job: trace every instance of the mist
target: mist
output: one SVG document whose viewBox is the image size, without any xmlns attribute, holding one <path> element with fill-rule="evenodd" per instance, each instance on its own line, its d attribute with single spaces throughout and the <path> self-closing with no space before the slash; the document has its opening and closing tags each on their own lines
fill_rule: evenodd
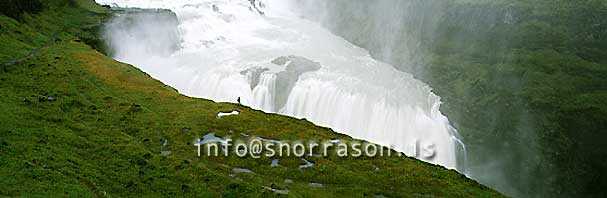
<svg viewBox="0 0 607 198">
<path fill-rule="evenodd" d="M 327 1 L 321 0 L 299 1 L 293 0 L 292 7 L 300 16 L 319 23 L 336 34 L 355 44 L 368 50 L 374 58 L 388 62 L 399 70 L 411 73 L 417 78 L 431 85 L 440 96 L 448 96 L 447 106 L 443 105 L 441 110 L 447 113 L 453 124 L 460 131 L 468 148 L 468 153 L 466 174 L 471 177 L 508 195 L 516 197 L 548 196 L 548 191 L 554 191 L 556 173 L 554 164 L 546 159 L 540 150 L 538 118 L 530 112 L 530 105 L 513 94 L 525 90 L 524 81 L 509 71 L 499 71 L 508 67 L 494 69 L 480 63 L 504 65 L 517 61 L 509 48 L 521 46 L 526 35 L 522 35 L 517 25 L 526 14 L 512 1 L 485 1 L 453 2 L 435 0 L 413 1 L 392 0 L 372 1 L 355 1 L 345 0 Z M 487 105 L 478 110 L 466 108 L 463 101 L 470 100 L 472 105 L 480 107 L 479 100 L 485 100 L 491 89 L 501 90 L 511 97 L 503 99 L 513 105 L 495 104 Z M 460 84 L 449 84 L 445 82 L 459 82 Z"/>
<path fill-rule="evenodd" d="M 441 98 L 431 92 L 431 88 L 408 73 L 396 70 L 393 66 L 372 58 L 367 50 L 356 46 L 315 23 L 299 17 L 293 10 L 289 1 L 265 1 L 261 4 L 253 5 L 248 1 L 212 1 L 208 0 L 192 1 L 117 1 L 100 1 L 100 3 L 115 3 L 121 7 L 156 8 L 168 9 L 175 13 L 173 18 L 169 17 L 147 16 L 147 14 L 169 16 L 164 10 L 147 10 L 118 16 L 106 26 L 106 37 L 116 59 L 136 66 L 188 96 L 210 99 L 221 102 L 235 102 L 240 97 L 242 104 L 261 110 L 307 119 L 319 125 L 328 127 L 350 136 L 393 148 L 419 159 L 461 171 L 465 170 L 466 148 L 459 135 L 440 111 Z M 416 144 L 434 145 L 436 149 L 435 155 L 429 158 L 417 155 Z M 168 35 L 156 41 L 156 36 Z"/>
</svg>

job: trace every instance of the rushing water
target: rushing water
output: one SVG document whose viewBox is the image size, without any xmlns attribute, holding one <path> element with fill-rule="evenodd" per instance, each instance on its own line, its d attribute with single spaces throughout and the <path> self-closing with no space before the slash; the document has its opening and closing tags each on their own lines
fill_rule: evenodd
<svg viewBox="0 0 607 198">
<path fill-rule="evenodd" d="M 325 29 L 316 23 L 303 19 L 290 11 L 288 1 L 272 0 L 254 4 L 247 0 L 98 0 L 99 3 L 112 4 L 122 7 L 161 8 L 172 10 L 177 15 L 152 13 L 127 14 L 119 15 L 107 25 L 106 36 L 115 59 L 133 64 L 186 95 L 226 102 L 236 102 L 239 97 L 242 103 L 261 110 L 305 118 L 317 124 L 330 127 L 339 132 L 386 146 L 390 146 L 411 156 L 447 167 L 462 170 L 465 153 L 464 144 L 459 140 L 456 132 L 439 110 L 440 98 L 432 93 L 427 85 L 385 63 L 373 59 L 366 50 L 355 46 Z M 418 147 L 433 148 L 434 157 L 422 156 Z"/>
</svg>

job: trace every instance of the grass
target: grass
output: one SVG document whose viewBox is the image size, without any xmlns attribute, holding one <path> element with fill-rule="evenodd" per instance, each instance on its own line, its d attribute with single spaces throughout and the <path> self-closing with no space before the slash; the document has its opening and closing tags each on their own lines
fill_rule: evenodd
<svg viewBox="0 0 607 198">
<path fill-rule="evenodd" d="M 90 46 L 97 44 L 95 36 L 95 31 L 107 15 L 103 9 L 85 0 L 77 0 L 75 4 L 58 1 L 46 2 L 50 8 L 37 15 L 26 15 L 22 22 L 0 15 L 1 34 L 0 59 L 3 63 L 0 72 L 0 153 L 0 196 L 41 197 L 73 196 L 94 197 L 190 197 L 194 196 L 213 197 L 269 197 L 280 196 L 262 186 L 289 190 L 289 197 L 359 197 L 381 195 L 392 197 L 496 197 L 503 196 L 454 171 L 405 157 L 365 158 L 307 157 L 316 164 L 308 169 L 298 169 L 302 161 L 295 157 L 280 158 L 281 167 L 270 168 L 270 158 L 253 159 L 249 157 L 197 157 L 193 141 L 210 132 L 222 136 L 244 133 L 267 138 L 285 140 L 325 140 L 336 138 L 346 140 L 350 138 L 303 120 L 258 111 L 239 105 L 186 97 L 132 66 L 112 60 Z M 216 119 L 217 112 L 239 110 L 241 115 Z M 255 173 L 234 173 L 232 168 L 247 168 Z M 324 184 L 322 188 L 309 186 L 310 182 Z M 160 155 L 163 150 L 173 151 L 169 156 Z M 34 49 L 39 49 L 35 55 L 25 59 Z M 167 146 L 161 146 L 165 139 L 169 141 Z M 284 179 L 291 179 L 294 183 L 285 183 Z"/>
</svg>

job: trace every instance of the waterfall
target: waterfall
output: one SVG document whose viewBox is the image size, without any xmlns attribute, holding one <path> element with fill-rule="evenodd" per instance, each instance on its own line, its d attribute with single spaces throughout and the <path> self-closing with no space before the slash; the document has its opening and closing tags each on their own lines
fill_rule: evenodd
<svg viewBox="0 0 607 198">
<path fill-rule="evenodd" d="M 261 1 L 253 5 L 247 0 L 98 0 L 99 3 L 114 4 L 124 7 L 153 8 L 169 9 L 175 13 L 178 24 L 162 17 L 147 17 L 164 13 L 154 12 L 134 15 L 124 14 L 109 22 L 106 28 L 106 39 L 117 60 L 133 64 L 161 81 L 178 89 L 182 94 L 225 102 L 234 102 L 240 97 L 243 104 L 258 109 L 307 119 L 319 125 L 330 127 L 338 132 L 396 149 L 425 161 L 451 168 L 463 169 L 461 158 L 465 156 L 465 146 L 448 120 L 439 110 L 440 98 L 431 92 L 431 88 L 411 75 L 396 69 L 390 65 L 373 59 L 365 49 L 360 48 L 333 34 L 316 23 L 302 18 L 290 9 L 287 1 Z M 415 148 L 417 144 L 429 146 L 436 152 L 431 156 L 421 156 Z M 170 38 L 171 43 L 165 43 L 165 38 L 158 38 L 157 35 L 171 35 L 177 31 L 178 38 Z"/>
</svg>

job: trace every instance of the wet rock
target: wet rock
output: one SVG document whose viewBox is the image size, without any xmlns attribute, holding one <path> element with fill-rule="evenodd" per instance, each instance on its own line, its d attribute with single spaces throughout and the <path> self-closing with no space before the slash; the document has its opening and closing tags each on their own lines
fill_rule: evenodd
<svg viewBox="0 0 607 198">
<path fill-rule="evenodd" d="M 203 45 L 207 48 L 211 48 L 215 43 L 214 41 L 210 40 L 204 40 L 206 41 L 201 41 L 202 45 Z"/>
<path fill-rule="evenodd" d="M 286 69 L 278 73 L 277 72 L 276 81 L 275 93 L 280 93 L 275 96 L 276 107 L 279 109 L 283 107 L 286 103 L 289 96 L 295 84 L 299 79 L 299 77 L 305 73 L 319 70 L 321 67 L 320 63 L 313 61 L 303 57 L 291 55 L 286 57 L 279 57 L 272 62 L 283 63 L 287 58 L 286 65 Z"/>
<path fill-rule="evenodd" d="M 240 74 L 246 77 L 247 77 L 248 80 L 250 85 L 251 90 L 253 90 L 259 83 L 261 78 L 261 74 L 269 70 L 268 68 L 256 67 L 251 67 L 253 68 L 249 68 L 240 72 Z"/>
<path fill-rule="evenodd" d="M 276 58 L 273 60 L 271 62 L 276 65 L 283 66 L 287 66 L 285 65 L 289 62 L 289 58 L 282 56 L 284 57 L 280 57 Z"/>
</svg>

